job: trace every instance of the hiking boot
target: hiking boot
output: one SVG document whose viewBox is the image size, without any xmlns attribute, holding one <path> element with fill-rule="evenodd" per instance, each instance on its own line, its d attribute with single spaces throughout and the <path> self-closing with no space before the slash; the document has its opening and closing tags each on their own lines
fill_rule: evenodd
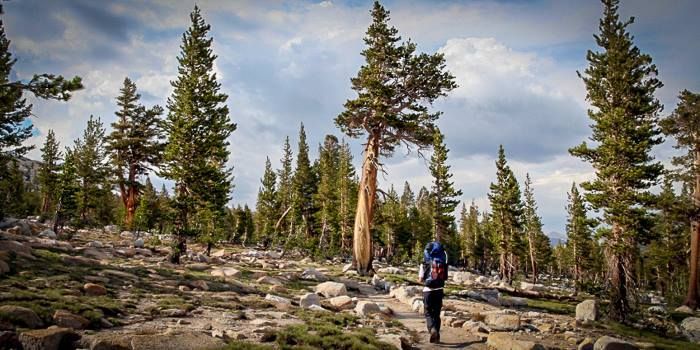
<svg viewBox="0 0 700 350">
<path fill-rule="evenodd" d="M 436 329 L 432 328 L 430 332 L 430 337 L 429 342 L 432 343 L 438 343 L 439 341 L 439 334 Z"/>
</svg>

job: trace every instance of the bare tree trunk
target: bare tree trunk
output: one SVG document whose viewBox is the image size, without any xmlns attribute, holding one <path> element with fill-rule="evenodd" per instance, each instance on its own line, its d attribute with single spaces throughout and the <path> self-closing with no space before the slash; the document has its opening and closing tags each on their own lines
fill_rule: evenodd
<svg viewBox="0 0 700 350">
<path fill-rule="evenodd" d="M 528 232 L 529 252 L 532 270 L 532 284 L 537 283 L 538 273 L 536 260 L 535 255 L 533 239 L 532 234 L 531 232 Z"/>
<path fill-rule="evenodd" d="M 579 278 L 579 264 L 578 251 L 577 253 L 578 248 L 576 242 L 574 242 L 573 246 L 574 268 L 574 296 L 578 295 L 580 282 Z"/>
<path fill-rule="evenodd" d="M 618 223 L 613 223 L 612 228 L 612 238 L 608 248 L 608 271 L 610 278 L 610 301 L 609 314 L 611 319 L 624 322 L 630 314 L 631 309 L 629 297 L 630 287 L 632 283 L 632 267 L 630 250 L 635 248 L 633 242 L 629 242 L 623 238 L 624 230 Z"/>
<path fill-rule="evenodd" d="M 683 304 L 686 305 L 692 309 L 696 308 L 698 304 L 698 260 L 700 252 L 700 223 L 696 215 L 691 216 L 691 253 L 689 266 L 690 270 L 687 295 Z M 693 200 L 694 208 L 700 207 L 700 173 L 696 173 L 695 178 L 695 184 L 693 194 Z M 694 162 L 696 171 L 700 168 L 700 150 L 696 150 Z"/>
<path fill-rule="evenodd" d="M 376 194 L 378 157 L 378 149 L 379 135 L 375 134 L 370 134 L 365 150 L 361 178 L 359 185 L 357 209 L 355 218 L 353 242 L 353 254 L 355 266 L 359 274 L 363 276 L 372 274 L 372 243 L 370 230 L 373 218 L 374 203 L 376 198 Z"/>
<path fill-rule="evenodd" d="M 683 304 L 694 310 L 698 305 L 698 261 L 700 250 L 700 225 L 696 222 L 691 223 L 691 245 L 690 266 L 690 270 L 687 294 Z"/>
</svg>

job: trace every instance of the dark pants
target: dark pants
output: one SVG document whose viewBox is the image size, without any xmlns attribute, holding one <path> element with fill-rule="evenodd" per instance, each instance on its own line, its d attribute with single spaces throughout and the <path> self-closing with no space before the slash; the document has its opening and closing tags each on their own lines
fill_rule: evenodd
<svg viewBox="0 0 700 350">
<path fill-rule="evenodd" d="M 441 324 L 440 315 L 442 307 L 443 301 L 444 293 L 443 289 L 436 290 L 427 292 L 423 292 L 424 311 L 424 315 L 426 319 L 426 325 L 429 333 L 433 327 L 439 334 Z"/>
</svg>

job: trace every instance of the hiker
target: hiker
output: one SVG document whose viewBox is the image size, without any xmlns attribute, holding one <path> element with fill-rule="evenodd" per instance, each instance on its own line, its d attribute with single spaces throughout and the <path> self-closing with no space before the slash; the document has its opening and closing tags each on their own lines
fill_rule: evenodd
<svg viewBox="0 0 700 350">
<path fill-rule="evenodd" d="M 426 320 L 426 324 L 430 337 L 430 343 L 439 343 L 440 339 L 440 328 L 441 324 L 440 315 L 443 301 L 444 293 L 443 289 L 447 278 L 447 255 L 443 246 L 439 242 L 435 241 L 427 244 L 424 251 L 424 258 L 419 270 L 419 281 L 424 284 L 423 293 L 424 313 Z"/>
</svg>

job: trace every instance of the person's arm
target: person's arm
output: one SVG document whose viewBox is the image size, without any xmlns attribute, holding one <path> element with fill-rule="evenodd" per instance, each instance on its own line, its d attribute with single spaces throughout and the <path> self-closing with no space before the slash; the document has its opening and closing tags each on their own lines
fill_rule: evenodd
<svg viewBox="0 0 700 350">
<path fill-rule="evenodd" d="M 422 283 L 424 282 L 423 278 L 424 274 L 424 264 L 421 263 L 419 268 L 418 277 L 419 282 Z"/>
</svg>

